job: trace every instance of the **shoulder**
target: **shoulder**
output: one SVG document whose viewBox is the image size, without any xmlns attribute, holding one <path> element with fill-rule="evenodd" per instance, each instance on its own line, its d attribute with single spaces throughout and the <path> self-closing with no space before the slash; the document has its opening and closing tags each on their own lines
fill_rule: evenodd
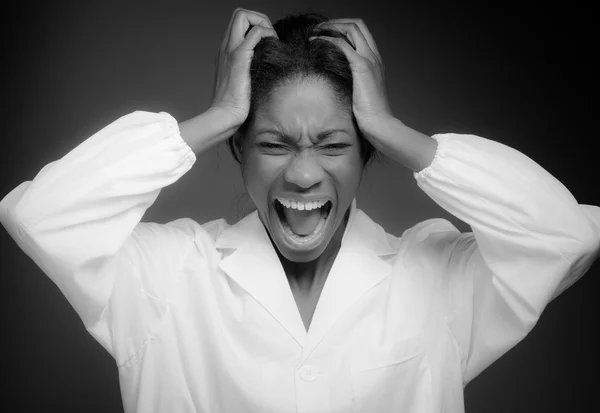
<svg viewBox="0 0 600 413">
<path fill-rule="evenodd" d="M 214 243 L 221 233 L 231 225 L 223 218 L 212 220 L 200 225 L 197 221 L 190 218 L 181 218 L 168 222 L 166 225 L 170 228 L 180 231 L 184 234 L 195 237 L 200 237 L 203 242 Z"/>
<path fill-rule="evenodd" d="M 403 232 L 401 239 L 408 240 L 418 243 L 425 241 L 433 237 L 446 236 L 446 237 L 460 234 L 460 231 L 448 220 L 440 218 L 432 218 L 419 222 Z"/>
<path fill-rule="evenodd" d="M 434 218 L 425 220 L 416 224 L 410 228 L 404 231 L 399 240 L 400 244 L 400 252 L 404 254 L 407 258 L 413 258 L 421 261 L 425 260 L 431 263 L 443 264 L 448 262 L 460 247 L 467 247 L 474 242 L 474 235 L 470 232 L 461 233 L 449 220 L 438 218 Z"/>
<path fill-rule="evenodd" d="M 167 253 L 174 256 L 176 255 L 187 254 L 191 251 L 198 252 L 205 257 L 209 257 L 216 251 L 214 245 L 217 238 L 224 230 L 230 226 L 224 218 L 214 220 L 201 224 L 190 218 L 180 218 L 163 224 L 150 222 L 142 222 L 137 225 L 133 232 L 132 237 L 134 244 L 142 246 L 144 250 L 161 254 Z"/>
</svg>

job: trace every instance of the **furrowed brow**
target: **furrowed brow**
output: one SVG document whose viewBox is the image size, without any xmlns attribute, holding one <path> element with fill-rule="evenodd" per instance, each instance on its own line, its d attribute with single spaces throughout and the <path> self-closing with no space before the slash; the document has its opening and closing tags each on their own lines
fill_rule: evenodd
<svg viewBox="0 0 600 413">
<path fill-rule="evenodd" d="M 283 134 L 279 130 L 275 129 L 262 129 L 257 132 L 255 136 L 265 135 L 269 135 L 274 138 L 278 141 L 290 144 L 295 142 L 294 141 L 291 137 L 290 137 Z"/>
<path fill-rule="evenodd" d="M 292 145 L 296 143 L 299 140 L 292 137 L 281 133 L 281 131 L 274 129 L 265 129 L 259 131 L 257 135 L 267 134 L 271 135 L 281 142 Z M 325 141 L 333 137 L 339 133 L 343 133 L 348 134 L 347 130 L 341 129 L 331 129 L 320 132 L 317 136 L 317 141 Z"/>
<path fill-rule="evenodd" d="M 339 133 L 348 133 L 343 129 L 330 129 L 332 130 L 327 130 L 322 132 L 318 134 L 318 139 L 319 141 L 323 141 L 331 138 L 335 135 Z"/>
</svg>

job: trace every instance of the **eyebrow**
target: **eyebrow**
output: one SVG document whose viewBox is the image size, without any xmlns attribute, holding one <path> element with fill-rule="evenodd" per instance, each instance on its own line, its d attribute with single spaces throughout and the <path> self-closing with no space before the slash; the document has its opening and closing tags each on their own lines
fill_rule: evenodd
<svg viewBox="0 0 600 413">
<path fill-rule="evenodd" d="M 278 130 L 274 129 L 265 129 L 263 130 L 259 130 L 256 136 L 263 134 L 271 134 L 277 136 L 279 140 L 285 143 L 290 144 L 294 144 L 298 141 L 290 136 L 283 134 Z M 317 136 L 317 141 L 322 141 L 326 140 L 330 138 L 337 133 L 343 132 L 341 133 L 349 134 L 347 130 L 343 129 L 329 129 L 319 133 Z"/>
</svg>

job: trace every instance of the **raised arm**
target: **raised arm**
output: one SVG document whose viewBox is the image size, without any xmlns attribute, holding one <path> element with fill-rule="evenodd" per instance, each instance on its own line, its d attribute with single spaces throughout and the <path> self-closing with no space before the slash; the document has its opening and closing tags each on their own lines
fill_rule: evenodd
<svg viewBox="0 0 600 413">
<path fill-rule="evenodd" d="M 113 355 L 111 321 L 119 317 L 119 311 L 111 307 L 116 285 L 125 286 L 117 295 L 141 313 L 161 305 L 146 304 L 143 300 L 161 298 L 170 280 L 153 280 L 147 283 L 142 277 L 162 276 L 176 272 L 177 261 L 183 252 L 180 243 L 185 236 L 177 225 L 162 225 L 140 222 L 145 212 L 156 199 L 162 188 L 175 182 L 192 167 L 196 159 L 195 155 L 225 139 L 236 131 L 246 118 L 249 105 L 249 70 L 253 48 L 263 36 L 275 35 L 265 15 L 239 9 L 234 13 L 222 46 L 213 103 L 206 112 L 180 124 L 168 113 L 135 112 L 122 117 L 84 141 L 60 159 L 47 165 L 30 181 L 24 182 L 5 195 L 0 204 L 0 222 L 18 245 L 58 286 L 80 316 L 88 331 Z"/>
<path fill-rule="evenodd" d="M 563 185 L 536 163 L 521 153 L 500 143 L 470 135 L 445 134 L 431 138 L 409 128 L 392 115 L 387 101 L 382 61 L 376 45 L 364 22 L 359 19 L 336 19 L 322 25 L 344 33 L 352 45 L 342 39 L 318 36 L 314 38 L 334 42 L 345 53 L 352 67 L 354 85 L 353 110 L 362 133 L 378 150 L 412 170 L 419 185 L 436 203 L 472 227 L 473 232 L 462 234 L 446 220 L 433 220 L 417 226 L 402 238 L 413 238 L 416 245 L 413 258 L 420 259 L 421 266 L 430 268 L 438 288 L 438 299 L 445 303 L 448 323 L 460 348 L 463 364 L 463 378 L 466 383 L 518 342 L 532 329 L 547 304 L 582 276 L 597 258 L 600 250 L 600 210 L 598 206 L 580 205 Z"/>
<path fill-rule="evenodd" d="M 466 383 L 524 338 L 535 325 L 547 304 L 586 273 L 600 253 L 600 206 L 580 205 L 563 185 L 540 166 L 523 154 L 503 144 L 471 135 L 444 134 L 434 136 L 439 146 L 432 165 L 414 175 L 419 186 L 439 205 L 471 226 L 473 232 L 461 233 L 447 221 L 436 220 L 420 230 L 418 250 L 424 262 L 437 276 L 439 299 L 446 304 L 446 319 L 459 345 L 463 363 L 463 378 Z"/>
<path fill-rule="evenodd" d="M 32 181 L 23 182 L 4 197 L 0 203 L 0 221 L 18 245 L 58 286 L 79 314 L 88 329 L 110 351 L 105 324 L 101 319 L 111 294 L 115 276 L 120 272 L 129 272 L 127 266 L 131 259 L 124 256 L 135 251 L 140 237 L 131 236 L 147 208 L 153 203 L 162 188 L 176 181 L 191 168 L 195 160 L 195 155 L 181 138 L 176 120 L 166 113 L 135 112 L 117 120 L 86 140 L 60 159 L 45 166 Z M 123 250 L 127 239 L 131 243 Z M 146 231 L 140 227 L 140 234 Z"/>
</svg>

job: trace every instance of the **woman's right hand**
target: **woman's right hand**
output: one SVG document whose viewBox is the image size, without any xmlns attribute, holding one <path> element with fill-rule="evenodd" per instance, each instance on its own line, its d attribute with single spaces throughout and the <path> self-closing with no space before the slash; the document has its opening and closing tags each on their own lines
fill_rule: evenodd
<svg viewBox="0 0 600 413">
<path fill-rule="evenodd" d="M 229 114 L 236 127 L 241 126 L 249 114 L 251 89 L 250 76 L 250 66 L 256 44 L 264 37 L 277 36 L 268 17 L 264 14 L 239 8 L 234 11 L 223 40 L 218 57 L 214 92 L 211 105 L 212 109 L 224 110 Z M 253 26 L 249 33 L 248 29 Z"/>
</svg>

